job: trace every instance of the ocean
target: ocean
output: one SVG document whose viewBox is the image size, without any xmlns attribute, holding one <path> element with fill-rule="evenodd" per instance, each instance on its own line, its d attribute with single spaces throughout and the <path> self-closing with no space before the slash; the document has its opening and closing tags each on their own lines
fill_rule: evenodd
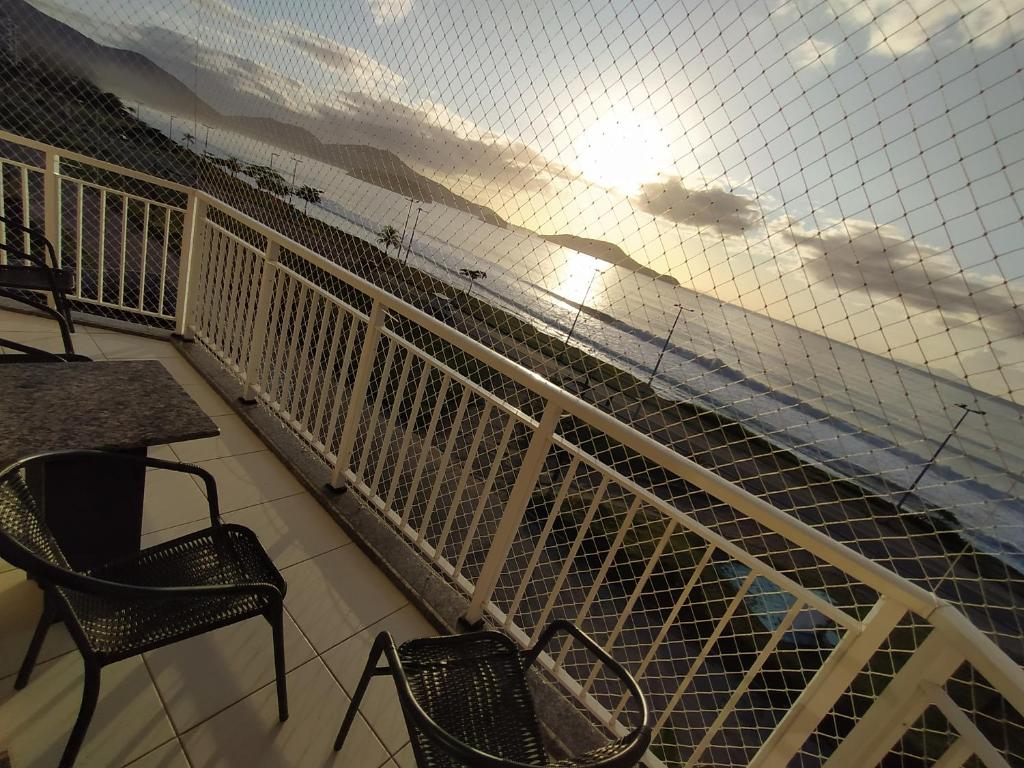
<svg viewBox="0 0 1024 768">
<path fill-rule="evenodd" d="M 713 297 L 638 274 L 548 242 L 524 230 L 497 228 L 461 211 L 430 204 L 419 217 L 408 261 L 462 291 L 467 286 L 458 269 L 481 269 L 488 275 L 474 284 L 472 292 L 556 335 L 566 335 L 575 320 L 573 343 L 645 380 L 649 378 L 678 311 L 679 320 L 653 383 L 659 394 L 668 399 L 692 400 L 735 421 L 837 477 L 850 479 L 870 492 L 900 498 L 962 414 L 959 402 L 986 413 L 968 415 L 906 503 L 908 511 L 934 506 L 948 512 L 944 521 L 981 552 L 994 555 L 1024 574 L 1024 503 L 1020 498 L 1024 468 L 1024 407 L 939 374 L 865 351 Z M 349 176 L 336 167 L 301 157 L 295 181 L 325 190 L 320 205 L 309 205 L 309 214 L 373 243 L 381 226 L 390 224 L 402 232 L 410 207 L 407 198 Z M 210 151 L 268 165 L 271 151 L 280 153 L 275 166 L 289 181 L 294 167 L 288 152 L 245 137 L 215 130 L 209 142 Z M 580 302 L 604 315 L 578 313 Z M 153 112 L 153 126 L 167 125 L 166 118 Z"/>
</svg>

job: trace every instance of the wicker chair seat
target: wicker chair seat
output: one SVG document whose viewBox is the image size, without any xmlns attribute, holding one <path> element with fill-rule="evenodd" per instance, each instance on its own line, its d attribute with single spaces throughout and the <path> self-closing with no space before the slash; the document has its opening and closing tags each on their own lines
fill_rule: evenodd
<svg viewBox="0 0 1024 768">
<path fill-rule="evenodd" d="M 266 612 L 271 601 L 262 593 L 250 592 L 218 596 L 159 599 L 97 597 L 68 589 L 59 588 L 80 623 L 88 643 L 106 662 L 127 657 Z M 90 575 L 112 581 L 148 587 L 176 586 L 181 587 L 266 583 L 285 591 L 285 583 L 264 551 L 253 532 L 240 526 L 228 524 L 211 528 L 141 551 L 136 557 L 94 569 Z"/>
<path fill-rule="evenodd" d="M 511 640 L 497 633 L 479 633 L 458 637 L 430 638 L 409 641 L 399 646 L 399 656 L 416 700 L 435 722 L 452 735 L 484 752 L 516 762 L 538 765 L 546 764 L 548 760 L 526 679 L 526 671 L 522 655 Z M 443 751 L 438 744 L 417 728 L 412 728 L 410 734 L 428 766 L 454 767 L 465 765 Z"/>
</svg>

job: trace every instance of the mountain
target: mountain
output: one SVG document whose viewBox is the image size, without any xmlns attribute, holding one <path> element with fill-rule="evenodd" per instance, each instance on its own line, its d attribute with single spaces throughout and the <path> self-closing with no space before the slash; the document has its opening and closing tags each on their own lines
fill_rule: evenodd
<svg viewBox="0 0 1024 768">
<path fill-rule="evenodd" d="M 660 273 L 641 264 L 627 255 L 619 246 L 605 241 L 568 234 L 537 234 L 541 237 L 554 244 L 575 250 L 643 275 L 678 286 L 678 281 L 672 276 Z"/>
<path fill-rule="evenodd" d="M 136 101 L 163 112 L 191 117 L 214 127 L 227 130 L 301 154 L 339 168 L 355 178 L 406 196 L 464 211 L 491 225 L 506 228 L 512 226 L 493 210 L 464 198 L 443 185 L 417 172 L 392 151 L 368 145 L 326 143 L 304 128 L 272 118 L 223 114 L 205 102 L 187 85 L 143 54 L 100 44 L 66 24 L 45 14 L 25 0 L 0 0 L 0 27 L 6 26 L 16 40 L 19 53 L 33 55 L 82 77 L 130 102 Z M 540 235 L 551 243 L 574 249 L 650 277 L 677 284 L 672 276 L 662 275 L 632 259 L 617 245 L 603 241 L 566 234 Z"/>
</svg>

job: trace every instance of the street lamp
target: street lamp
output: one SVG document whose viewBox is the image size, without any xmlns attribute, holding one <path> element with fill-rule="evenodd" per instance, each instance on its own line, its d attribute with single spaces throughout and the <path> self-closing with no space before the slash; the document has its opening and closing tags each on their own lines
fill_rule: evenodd
<svg viewBox="0 0 1024 768">
<path fill-rule="evenodd" d="M 654 367 L 648 383 L 652 384 L 668 347 L 673 334 L 683 311 L 693 312 L 697 311 L 682 304 L 677 303 L 673 305 L 678 309 L 677 314 L 667 335 Z"/>
<path fill-rule="evenodd" d="M 206 129 L 205 139 L 204 146 L 204 155 L 208 154 L 208 150 L 210 130 L 210 126 L 206 124 L 202 124 Z"/>
<path fill-rule="evenodd" d="M 270 163 L 269 167 L 271 171 L 272 170 L 274 169 L 274 160 L 275 158 L 280 156 L 280 153 L 271 153 L 270 158 Z"/>
<path fill-rule="evenodd" d="M 409 258 L 416 229 L 420 215 L 425 209 L 421 206 L 417 206 L 417 213 L 413 223 L 412 229 L 410 233 L 409 241 L 407 246 L 404 264 L 407 264 Z"/>
<path fill-rule="evenodd" d="M 424 202 L 412 197 L 407 198 L 409 205 L 407 211 L 407 216 L 403 227 L 401 239 L 401 246 L 404 247 L 406 235 L 408 230 L 409 219 L 411 218 L 412 209 L 413 205 Z"/>
<path fill-rule="evenodd" d="M 175 115 L 171 115 L 169 119 L 169 131 L 168 136 L 171 141 L 173 141 L 173 124 L 175 119 Z"/>
<path fill-rule="evenodd" d="M 289 205 L 291 204 L 294 192 L 297 170 L 297 166 L 305 162 L 293 156 L 290 156 L 294 162 L 293 171 L 290 188 L 289 195 Z"/>
<path fill-rule="evenodd" d="M 896 512 L 901 511 L 903 505 L 923 477 L 933 465 L 940 454 L 966 418 L 969 414 L 986 415 L 985 411 L 969 407 L 966 403 L 956 403 L 956 407 L 963 409 L 963 412 L 948 434 L 938 447 L 930 459 L 921 470 L 908 489 L 904 492 L 896 506 Z"/>
<path fill-rule="evenodd" d="M 583 297 L 578 306 L 577 312 L 575 316 L 572 324 L 565 341 L 565 344 L 568 345 L 573 334 L 578 321 L 594 281 L 601 272 L 601 269 L 595 269 L 588 284 L 588 285 Z"/>
</svg>

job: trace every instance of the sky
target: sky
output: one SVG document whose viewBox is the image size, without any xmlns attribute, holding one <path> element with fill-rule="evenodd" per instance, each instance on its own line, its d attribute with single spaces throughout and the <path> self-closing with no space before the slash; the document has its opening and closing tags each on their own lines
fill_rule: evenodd
<svg viewBox="0 0 1024 768">
<path fill-rule="evenodd" d="M 394 151 L 411 166 L 518 225 L 546 233 L 566 232 L 615 242 L 638 261 L 697 290 L 877 353 L 935 368 L 1000 396 L 1024 400 L 1024 77 L 1024 0 L 798 0 L 615 2 L 503 0 L 192 0 L 33 0 L 34 4 L 102 42 L 140 51 L 176 75 L 222 112 L 272 116 L 308 128 L 323 141 L 368 143 Z"/>
</svg>

